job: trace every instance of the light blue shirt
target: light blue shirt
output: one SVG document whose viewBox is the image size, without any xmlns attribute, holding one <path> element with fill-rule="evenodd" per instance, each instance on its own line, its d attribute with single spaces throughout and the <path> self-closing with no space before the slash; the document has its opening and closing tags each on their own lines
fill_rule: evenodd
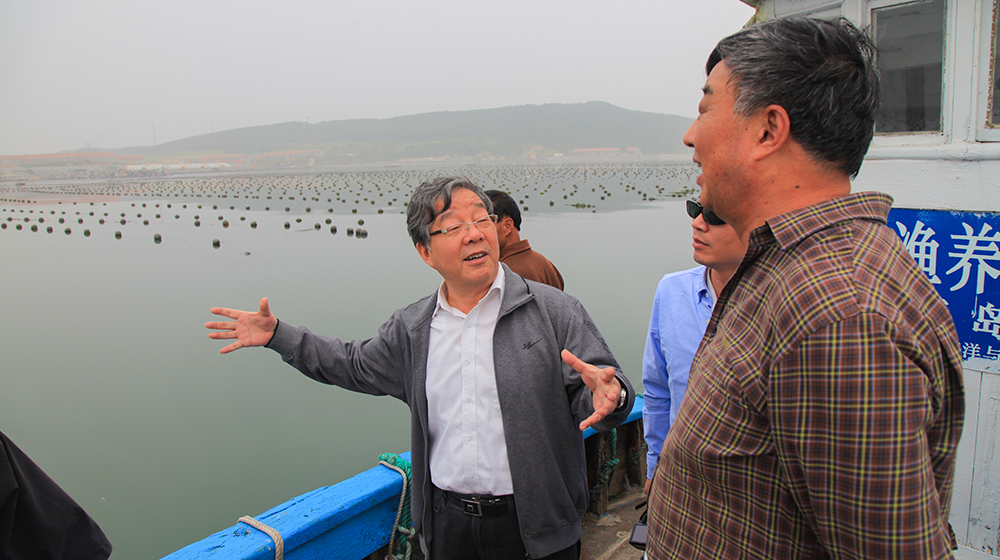
<svg viewBox="0 0 1000 560">
<path fill-rule="evenodd" d="M 647 478 L 652 478 L 666 435 L 676 418 L 687 387 L 690 368 L 711 316 L 715 298 L 712 288 L 708 285 L 705 265 L 665 275 L 659 282 L 656 290 L 644 352 L 642 371 L 645 405 L 643 411 L 645 438 L 647 445 Z"/>
</svg>

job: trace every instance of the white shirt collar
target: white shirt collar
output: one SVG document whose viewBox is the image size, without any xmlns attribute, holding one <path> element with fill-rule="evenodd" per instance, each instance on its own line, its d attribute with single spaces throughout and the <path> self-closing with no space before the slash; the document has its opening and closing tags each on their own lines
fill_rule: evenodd
<svg viewBox="0 0 1000 560">
<path fill-rule="evenodd" d="M 498 293 L 499 297 L 502 301 L 505 290 L 505 277 L 504 266 L 498 264 L 498 272 L 494 280 L 486 294 L 480 301 L 480 303 L 494 293 Z M 466 316 L 466 314 L 451 306 L 448 302 L 444 294 L 445 282 L 442 282 L 437 293 L 437 299 L 434 316 L 441 310 L 446 311 L 454 315 Z"/>
</svg>

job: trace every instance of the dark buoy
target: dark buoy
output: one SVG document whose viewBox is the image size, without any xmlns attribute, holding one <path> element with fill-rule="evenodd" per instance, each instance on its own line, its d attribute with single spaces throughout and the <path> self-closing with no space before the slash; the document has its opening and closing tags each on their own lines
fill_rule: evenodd
<svg viewBox="0 0 1000 560">
<path fill-rule="evenodd" d="M 358 223 L 359 227 L 361 225 L 364 225 L 365 221 L 363 219 L 359 219 L 357 223 Z"/>
<path fill-rule="evenodd" d="M 223 220 L 222 225 L 224 228 L 228 228 L 229 227 L 229 223 L 227 220 Z"/>
<path fill-rule="evenodd" d="M 71 228 L 66 228 L 64 231 L 64 232 L 66 235 L 70 235 L 72 232 L 71 233 Z"/>
<path fill-rule="evenodd" d="M 317 231 L 319 231 L 321 228 L 322 227 L 320 223 L 315 223 L 314 225 L 314 229 Z"/>
<path fill-rule="evenodd" d="M 356 238 L 363 239 L 367 238 L 368 234 L 367 230 L 359 228 L 356 232 Z"/>
<path fill-rule="evenodd" d="M 337 228 L 334 224 L 332 227 L 331 225 L 330 232 L 332 234 L 336 234 L 337 232 Z M 20 227 L 19 225 L 18 227 Z"/>
<path fill-rule="evenodd" d="M 122 234 L 120 231 L 116 231 L 115 234 L 115 238 L 119 240 L 122 238 Z"/>
<path fill-rule="evenodd" d="M 221 243 L 219 239 L 214 239 L 212 242 L 212 244 L 213 248 L 218 249 L 219 247 L 220 249 Z"/>
<path fill-rule="evenodd" d="M 354 233 L 354 229 L 352 228 L 347 228 L 346 232 L 349 237 L 353 237 Z"/>
<path fill-rule="evenodd" d="M 83 232 L 84 237 L 88 237 L 92 234 L 91 233 L 89 229 L 85 229 Z"/>
<path fill-rule="evenodd" d="M 290 224 L 289 222 L 285 222 L 284 225 L 285 230 L 290 229 Z"/>
<path fill-rule="evenodd" d="M 251 229 L 256 229 L 257 225 L 258 224 L 254 221 L 253 220 L 250 224 Z"/>
<path fill-rule="evenodd" d="M 53 233 L 53 229 L 52 226 L 47 226 L 46 231 L 46 232 L 50 234 Z"/>
<path fill-rule="evenodd" d="M 196 220 L 194 223 L 195 228 L 196 227 L 200 227 L 200 221 Z"/>
<path fill-rule="evenodd" d="M 155 244 L 160 244 L 162 240 L 161 236 L 158 232 L 157 234 L 154 234 L 153 239 Z"/>
</svg>

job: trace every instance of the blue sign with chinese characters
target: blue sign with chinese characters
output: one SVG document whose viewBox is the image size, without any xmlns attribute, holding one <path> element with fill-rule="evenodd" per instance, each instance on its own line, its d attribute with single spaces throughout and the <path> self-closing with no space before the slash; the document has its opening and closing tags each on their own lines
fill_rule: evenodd
<svg viewBox="0 0 1000 560">
<path fill-rule="evenodd" d="M 888 225 L 900 235 L 907 249 L 948 304 L 959 336 L 964 360 L 973 359 L 1000 360 L 1000 261 L 1000 213 L 985 213 L 893 208 L 889 213 Z"/>
</svg>

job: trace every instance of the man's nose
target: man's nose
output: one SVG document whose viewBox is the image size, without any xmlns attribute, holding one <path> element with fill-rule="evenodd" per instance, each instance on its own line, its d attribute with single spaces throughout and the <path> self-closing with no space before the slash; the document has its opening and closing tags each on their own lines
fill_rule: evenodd
<svg viewBox="0 0 1000 560">
<path fill-rule="evenodd" d="M 692 228 L 699 231 L 708 232 L 709 226 L 703 217 L 703 214 L 699 214 L 697 217 L 692 220 Z"/>
<path fill-rule="evenodd" d="M 481 240 L 485 237 L 484 231 L 474 223 L 467 223 L 465 226 L 465 231 L 464 236 L 466 241 L 473 242 Z M 490 223 L 489 226 L 495 228 L 494 224 Z"/>
<path fill-rule="evenodd" d="M 694 148 L 694 137 L 697 125 L 697 119 L 690 125 L 683 137 L 683 142 L 687 147 Z"/>
</svg>

